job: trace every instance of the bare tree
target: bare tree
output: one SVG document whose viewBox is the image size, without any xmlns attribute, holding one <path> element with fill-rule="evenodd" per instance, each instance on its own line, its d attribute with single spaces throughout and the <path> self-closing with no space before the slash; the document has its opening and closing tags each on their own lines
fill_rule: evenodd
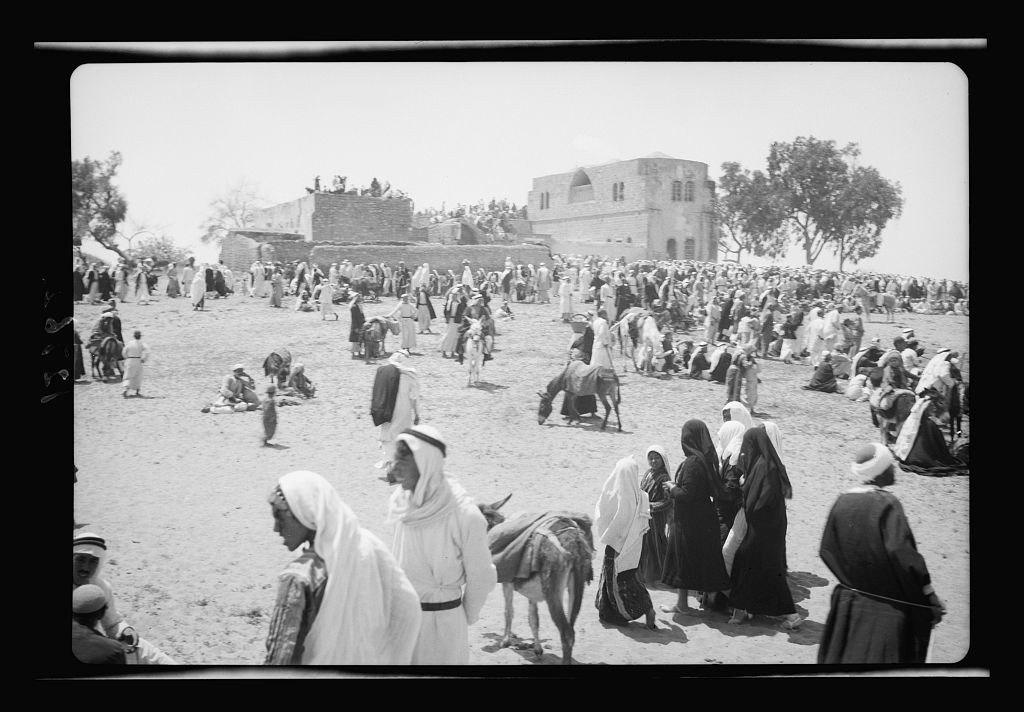
<svg viewBox="0 0 1024 712">
<path fill-rule="evenodd" d="M 234 185 L 228 188 L 223 195 L 217 197 L 210 202 L 209 215 L 201 226 L 203 233 L 200 239 L 204 244 L 217 244 L 232 229 L 242 229 L 253 225 L 255 211 L 265 206 L 268 201 L 260 193 L 257 187 L 242 179 Z"/>
</svg>

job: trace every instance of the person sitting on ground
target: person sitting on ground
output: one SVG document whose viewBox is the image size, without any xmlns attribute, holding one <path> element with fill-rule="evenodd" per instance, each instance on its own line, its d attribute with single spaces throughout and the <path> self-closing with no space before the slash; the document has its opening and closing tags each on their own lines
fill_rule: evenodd
<svg viewBox="0 0 1024 712">
<path fill-rule="evenodd" d="M 255 382 L 244 370 L 244 366 L 239 363 L 234 366 L 232 374 L 226 377 L 220 389 L 218 398 L 210 407 L 209 412 L 214 413 L 241 412 L 248 410 L 257 410 L 261 404 L 260 399 L 255 390 Z"/>
<path fill-rule="evenodd" d="M 505 320 L 504 319 L 512 320 L 515 318 L 511 310 L 507 301 L 503 301 L 503 303 L 500 309 L 497 314 L 497 318 Z"/>
<path fill-rule="evenodd" d="M 106 541 L 95 533 L 83 532 L 73 536 L 73 591 L 81 587 L 91 584 L 101 588 L 105 597 L 105 611 L 99 619 L 100 628 L 107 637 L 125 644 L 127 661 L 131 664 L 174 664 L 174 660 L 144 639 L 140 638 L 135 630 L 118 611 L 110 584 L 99 575 L 108 555 Z"/>
<path fill-rule="evenodd" d="M 303 363 L 295 363 L 286 385 L 286 389 L 305 398 L 313 398 L 315 395 L 315 387 L 312 381 L 305 375 Z"/>
<path fill-rule="evenodd" d="M 829 350 L 821 352 L 821 360 L 816 369 L 813 375 L 810 383 L 802 388 L 806 390 L 812 390 L 829 393 L 833 393 L 837 392 L 838 384 L 833 370 L 832 359 L 832 354 Z"/>
<path fill-rule="evenodd" d="M 125 647 L 121 642 L 108 638 L 96 629 L 100 621 L 106 614 L 108 609 L 106 596 L 102 588 L 93 584 L 86 584 L 73 589 L 73 629 L 72 652 L 76 662 L 86 664 L 126 664 Z"/>
<path fill-rule="evenodd" d="M 296 303 L 296 311 L 310 312 L 314 311 L 314 307 L 311 301 L 311 296 L 308 289 L 303 289 L 299 298 Z"/>
<path fill-rule="evenodd" d="M 689 377 L 698 379 L 707 376 L 710 369 L 710 364 L 707 358 L 706 352 L 707 348 L 707 342 L 702 341 L 697 345 L 696 350 L 691 357 L 690 362 Z"/>
</svg>

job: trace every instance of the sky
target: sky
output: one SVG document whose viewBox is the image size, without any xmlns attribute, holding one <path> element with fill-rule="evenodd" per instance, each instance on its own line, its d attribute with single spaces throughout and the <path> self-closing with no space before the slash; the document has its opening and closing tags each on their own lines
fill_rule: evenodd
<svg viewBox="0 0 1024 712">
<path fill-rule="evenodd" d="M 737 161 L 746 169 L 766 171 L 770 144 L 806 136 L 860 145 L 859 164 L 873 167 L 903 189 L 904 214 L 885 228 L 878 256 L 859 264 L 864 270 L 968 280 L 968 79 L 956 65 L 942 62 L 283 62 L 198 62 L 86 64 L 77 68 L 70 81 L 72 159 L 104 159 L 115 149 L 124 159 L 115 181 L 130 205 L 124 231 L 136 226 L 157 227 L 204 260 L 217 256 L 197 243 L 211 201 L 242 181 L 254 185 L 270 206 L 302 197 L 318 174 L 327 186 L 335 174 L 348 175 L 350 186 L 365 186 L 374 176 L 409 194 L 417 210 L 502 197 L 521 206 L 535 178 L 613 160 L 628 160 L 656 152 L 708 164 L 710 178 L 718 179 L 723 161 Z M 794 244 L 781 264 L 803 264 L 803 250 Z M 835 269 L 839 263 L 826 249 L 814 266 Z M 766 263 L 744 255 L 743 262 Z"/>
</svg>

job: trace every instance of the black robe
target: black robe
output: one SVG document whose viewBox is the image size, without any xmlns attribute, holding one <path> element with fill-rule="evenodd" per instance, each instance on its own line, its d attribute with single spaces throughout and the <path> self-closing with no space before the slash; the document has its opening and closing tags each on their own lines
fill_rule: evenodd
<svg viewBox="0 0 1024 712">
<path fill-rule="evenodd" d="M 899 500 L 887 491 L 872 489 L 841 494 L 831 509 L 822 535 L 819 553 L 823 561 L 840 583 L 833 589 L 830 608 L 820 642 L 817 662 L 830 664 L 924 663 L 931 632 L 932 613 L 922 589 L 932 582 L 925 561 L 918 551 L 914 537 Z"/>
<path fill-rule="evenodd" d="M 836 392 L 837 387 L 837 383 L 831 363 L 825 362 L 820 363 L 812 377 L 810 384 L 802 387 L 807 390 L 813 390 L 830 393 Z"/>
<path fill-rule="evenodd" d="M 83 275 L 79 270 L 74 270 L 73 274 L 74 278 L 73 287 L 73 300 L 77 302 L 81 301 L 85 293 L 85 286 L 83 282 Z"/>
<path fill-rule="evenodd" d="M 350 316 L 351 320 L 350 324 L 349 337 L 348 339 L 350 343 L 359 343 L 362 339 L 362 329 L 365 323 L 365 316 L 361 304 L 353 303 L 350 308 Z"/>
<path fill-rule="evenodd" d="M 673 514 L 662 578 L 663 583 L 668 587 L 709 592 L 723 591 L 729 588 L 729 577 L 723 560 L 717 512 L 711 498 L 710 477 L 704 460 L 696 455 L 690 455 L 678 467 L 674 481 L 678 489 L 671 495 Z"/>
<path fill-rule="evenodd" d="M 392 418 L 397 397 L 400 375 L 399 367 L 389 363 L 378 367 L 375 376 L 372 393 L 370 410 L 372 419 L 375 426 L 390 422 Z"/>
<path fill-rule="evenodd" d="M 583 354 L 583 362 L 589 365 L 591 360 L 594 338 L 594 332 L 592 326 L 588 324 L 583 334 L 574 343 L 574 347 L 579 349 Z M 597 413 L 597 404 L 596 395 L 575 396 L 574 403 L 578 415 Z M 568 400 L 568 393 L 563 398 L 560 414 L 565 417 L 571 415 Z"/>
</svg>

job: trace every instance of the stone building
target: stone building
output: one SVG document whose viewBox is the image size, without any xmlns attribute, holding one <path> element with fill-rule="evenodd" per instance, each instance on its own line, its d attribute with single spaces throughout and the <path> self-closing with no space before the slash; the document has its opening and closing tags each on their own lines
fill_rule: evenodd
<svg viewBox="0 0 1024 712">
<path fill-rule="evenodd" d="M 645 157 L 579 168 L 569 172 L 535 178 L 528 196 L 528 214 L 534 232 L 550 235 L 549 244 L 554 253 L 597 254 L 630 259 L 690 259 L 717 262 L 718 229 L 715 223 L 713 209 L 715 182 L 708 179 L 708 167 L 706 163 L 672 158 L 658 152 Z"/>
<path fill-rule="evenodd" d="M 390 199 L 348 194 L 319 193 L 308 194 L 297 199 L 255 211 L 251 228 L 261 231 L 298 234 L 307 242 L 356 243 L 379 241 L 419 241 L 427 239 L 424 233 L 413 229 L 413 204 L 409 198 Z"/>
</svg>

